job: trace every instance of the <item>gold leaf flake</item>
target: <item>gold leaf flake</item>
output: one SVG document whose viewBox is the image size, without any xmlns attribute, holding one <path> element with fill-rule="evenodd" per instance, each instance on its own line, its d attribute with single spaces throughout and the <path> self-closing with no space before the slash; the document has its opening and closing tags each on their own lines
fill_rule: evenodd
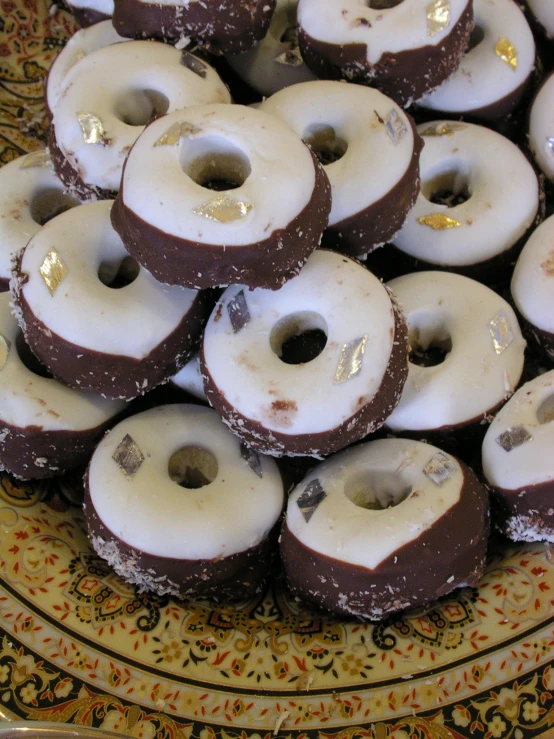
<svg viewBox="0 0 554 739">
<path fill-rule="evenodd" d="M 253 207 L 253 205 L 236 199 L 226 195 L 220 195 L 203 204 L 197 208 L 193 209 L 193 213 L 208 219 L 223 223 L 228 223 L 246 216 Z"/>
<path fill-rule="evenodd" d="M 428 36 L 432 37 L 446 29 L 450 24 L 450 0 L 434 0 L 426 6 L 427 20 L 427 26 Z"/>
<path fill-rule="evenodd" d="M 388 114 L 385 126 L 388 135 L 394 145 L 398 144 L 403 138 L 407 132 L 407 127 L 396 109 L 394 107 Z"/>
<path fill-rule="evenodd" d="M 282 53 L 274 58 L 274 62 L 286 66 L 294 67 L 298 67 L 303 64 L 303 60 L 298 47 L 295 47 Z"/>
<path fill-rule="evenodd" d="M 313 479 L 307 486 L 297 500 L 297 504 L 307 524 L 308 523 L 319 505 L 327 496 L 318 479 Z"/>
<path fill-rule="evenodd" d="M 497 56 L 509 66 L 513 71 L 517 71 L 518 61 L 518 57 L 516 47 L 505 37 L 501 35 L 495 47 L 495 52 Z"/>
<path fill-rule="evenodd" d="M 527 442 L 533 439 L 533 437 L 524 426 L 516 426 L 506 430 L 495 439 L 498 444 L 506 451 L 509 452 Z"/>
<path fill-rule="evenodd" d="M 508 317 L 505 312 L 506 311 L 500 310 L 488 324 L 489 330 L 492 340 L 495 352 L 499 355 L 513 342 L 514 338 L 510 325 Z"/>
<path fill-rule="evenodd" d="M 76 113 L 82 132 L 83 138 L 86 144 L 101 145 L 105 145 L 107 141 L 103 125 L 99 117 L 92 113 L 80 111 Z"/>
<path fill-rule="evenodd" d="M 42 263 L 39 269 L 40 274 L 52 297 L 54 296 L 59 285 L 68 273 L 68 270 L 62 261 L 57 251 L 53 247 L 47 254 Z"/>
<path fill-rule="evenodd" d="M 160 146 L 175 145 L 179 143 L 181 137 L 185 137 L 193 135 L 200 132 L 201 129 L 190 123 L 185 121 L 176 122 L 169 127 L 164 134 L 163 134 L 155 141 L 154 145 L 155 147 Z"/>
<path fill-rule="evenodd" d="M 34 168 L 39 168 L 48 167 L 51 163 L 49 152 L 46 150 L 40 150 L 29 154 L 24 158 L 20 166 L 21 169 Z"/>
<path fill-rule="evenodd" d="M 145 457 L 136 443 L 129 434 L 126 434 L 112 456 L 113 459 L 128 479 L 132 479 L 144 461 Z"/>
<path fill-rule="evenodd" d="M 418 222 L 431 228 L 434 230 L 444 230 L 461 226 L 461 223 L 455 219 L 440 212 L 438 212 L 417 218 Z"/>
<path fill-rule="evenodd" d="M 455 131 L 465 128 L 465 124 L 457 123 L 444 122 L 442 123 L 432 125 L 420 132 L 420 135 L 425 136 L 433 136 L 438 137 L 447 135 L 448 136 L 453 135 Z"/>
<path fill-rule="evenodd" d="M 438 452 L 431 458 L 423 470 L 424 474 L 438 486 L 442 486 L 454 473 L 456 470 L 456 464 L 453 459 L 442 452 Z"/>
<path fill-rule="evenodd" d="M 368 336 L 367 334 L 342 346 L 341 353 L 337 367 L 334 380 L 334 384 L 340 384 L 358 375 L 361 370 L 365 348 Z"/>
<path fill-rule="evenodd" d="M 11 343 L 0 333 L 0 371 L 3 370 L 7 361 L 9 353 L 11 347 Z"/>
</svg>

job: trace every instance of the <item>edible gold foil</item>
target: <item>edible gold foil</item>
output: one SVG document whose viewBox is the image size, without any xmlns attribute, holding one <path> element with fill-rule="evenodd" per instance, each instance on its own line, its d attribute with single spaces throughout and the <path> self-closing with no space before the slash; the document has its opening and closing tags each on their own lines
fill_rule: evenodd
<svg viewBox="0 0 554 739">
<path fill-rule="evenodd" d="M 294 47 L 282 53 L 274 58 L 274 62 L 283 65 L 293 67 L 298 67 L 303 64 L 303 60 L 298 47 Z"/>
<path fill-rule="evenodd" d="M 113 459 L 127 478 L 132 479 L 144 461 L 145 457 L 136 443 L 127 433 L 112 455 Z"/>
<path fill-rule="evenodd" d="M 107 143 L 106 137 L 102 122 L 99 117 L 92 113 L 80 111 L 82 112 L 77 112 L 77 116 L 82 132 L 83 138 L 86 144 L 91 144 L 95 145 L 99 144 L 104 145 Z"/>
<path fill-rule="evenodd" d="M 155 141 L 154 145 L 155 147 L 160 146 L 175 145 L 179 143 L 181 137 L 185 137 L 193 135 L 200 132 L 201 129 L 190 123 L 185 121 L 176 122 L 169 127 L 164 134 L 163 134 Z"/>
<path fill-rule="evenodd" d="M 227 304 L 227 310 L 234 334 L 238 332 L 249 322 L 251 318 L 243 289 Z"/>
<path fill-rule="evenodd" d="M 426 6 L 427 20 L 427 26 L 428 36 L 432 37 L 441 32 L 449 26 L 450 22 L 450 0 L 434 0 Z"/>
<path fill-rule="evenodd" d="M 193 213 L 214 221 L 222 223 L 228 223 L 246 216 L 253 207 L 252 204 L 237 200 L 227 195 L 220 195 L 203 204 L 197 208 L 193 209 Z"/>
<path fill-rule="evenodd" d="M 251 470 L 260 478 L 264 477 L 263 476 L 261 462 L 259 455 L 251 449 L 245 444 L 241 443 L 240 447 L 240 451 L 242 459 L 246 461 Z"/>
<path fill-rule="evenodd" d="M 68 270 L 62 261 L 57 251 L 53 247 L 47 254 L 39 268 L 39 272 L 52 297 L 54 296 L 59 285 L 68 273 Z"/>
<path fill-rule="evenodd" d="M 497 56 L 509 66 L 513 71 L 517 71 L 518 61 L 518 55 L 515 47 L 508 39 L 501 35 L 495 47 L 495 52 Z"/>
<path fill-rule="evenodd" d="M 420 135 L 425 136 L 431 136 L 438 137 L 447 135 L 449 136 L 453 135 L 455 131 L 465 128 L 465 124 L 459 123 L 444 122 L 438 124 L 432 125 L 420 132 Z"/>
<path fill-rule="evenodd" d="M 500 310 L 488 324 L 489 330 L 495 351 L 498 356 L 513 342 L 514 338 L 510 325 L 508 317 L 505 312 L 506 311 Z"/>
<path fill-rule="evenodd" d="M 306 522 L 308 523 L 319 505 L 327 496 L 318 479 L 313 479 L 307 486 L 297 500 L 297 504 Z"/>
<path fill-rule="evenodd" d="M 442 452 L 438 452 L 432 457 L 423 470 L 424 474 L 437 486 L 441 486 L 453 475 L 456 470 L 456 464 L 453 459 L 452 459 Z"/>
<path fill-rule="evenodd" d="M 431 228 L 434 230 L 444 230 L 461 226 L 460 222 L 444 213 L 438 212 L 417 218 L 418 222 Z"/>
<path fill-rule="evenodd" d="M 396 109 L 394 107 L 388 114 L 385 126 L 387 133 L 394 145 L 396 145 L 403 139 L 407 132 L 407 127 Z"/>
<path fill-rule="evenodd" d="M 11 347 L 11 343 L 0 333 L 0 371 L 3 370 L 8 358 L 9 352 Z"/>
<path fill-rule="evenodd" d="M 509 452 L 527 442 L 533 439 L 533 437 L 524 426 L 516 426 L 506 430 L 495 439 L 498 444 L 507 452 Z"/>
<path fill-rule="evenodd" d="M 367 334 L 342 346 L 341 353 L 337 367 L 334 380 L 334 384 L 340 384 L 356 376 L 361 371 L 366 343 L 368 337 Z"/>
<path fill-rule="evenodd" d="M 32 153 L 28 155 L 24 159 L 20 166 L 21 169 L 34 168 L 39 168 L 48 167 L 51 163 L 49 152 L 46 150 L 40 150 Z"/>
</svg>

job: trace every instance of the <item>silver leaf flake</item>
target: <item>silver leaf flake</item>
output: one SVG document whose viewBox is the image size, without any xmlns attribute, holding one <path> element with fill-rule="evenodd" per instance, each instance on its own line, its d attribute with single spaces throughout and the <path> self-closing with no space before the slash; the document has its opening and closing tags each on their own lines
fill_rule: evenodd
<svg viewBox="0 0 554 739">
<path fill-rule="evenodd" d="M 309 483 L 297 500 L 297 504 L 306 522 L 308 523 L 319 505 L 328 496 L 322 487 L 320 481 L 316 478 Z"/>
<path fill-rule="evenodd" d="M 395 146 L 403 139 L 407 132 L 407 128 L 400 115 L 394 107 L 388 114 L 385 126 L 388 135 Z"/>
<path fill-rule="evenodd" d="M 524 426 L 516 426 L 506 430 L 495 439 L 498 444 L 507 452 L 509 452 L 527 442 L 533 439 L 533 437 Z"/>
<path fill-rule="evenodd" d="M 80 111 L 81 112 L 77 112 L 77 116 L 84 140 L 86 144 L 99 145 L 106 145 L 107 141 L 103 125 L 99 117 L 92 113 Z"/>
<path fill-rule="evenodd" d="M 423 470 L 424 474 L 432 480 L 437 486 L 441 486 L 453 475 L 456 470 L 456 464 L 453 459 L 452 459 L 442 452 L 438 452 L 432 457 Z"/>
<path fill-rule="evenodd" d="M 547 146 L 550 151 L 550 153 L 554 154 L 554 137 L 548 137 L 546 141 Z"/>
<path fill-rule="evenodd" d="M 196 127 L 195 125 L 185 121 L 173 123 L 154 143 L 154 147 L 160 146 L 177 145 L 182 137 L 188 137 L 200 132 L 200 128 Z"/>
<path fill-rule="evenodd" d="M 341 353 L 337 367 L 333 384 L 340 384 L 356 376 L 361 370 L 365 348 L 368 336 L 365 335 L 342 346 Z"/>
<path fill-rule="evenodd" d="M 223 223 L 228 223 L 246 216 L 253 207 L 253 205 L 242 201 L 239 201 L 227 195 L 220 195 L 194 209 L 193 213 L 211 220 Z"/>
<path fill-rule="evenodd" d="M 259 455 L 251 449 L 245 444 L 241 442 L 240 449 L 241 457 L 245 460 L 250 468 L 259 478 L 263 477 L 261 462 Z"/>
<path fill-rule="evenodd" d="M 303 63 L 303 59 L 301 55 L 298 47 L 295 47 L 282 53 L 274 58 L 274 62 L 281 65 L 293 67 L 300 67 Z"/>
<path fill-rule="evenodd" d="M 51 163 L 49 152 L 46 150 L 40 150 L 27 155 L 28 156 L 24 157 L 20 167 L 21 169 L 34 168 L 39 168 L 48 167 Z"/>
<path fill-rule="evenodd" d="M 432 37 L 446 29 L 450 24 L 450 0 L 434 0 L 426 6 L 427 18 L 427 24 L 428 36 Z"/>
<path fill-rule="evenodd" d="M 243 290 L 242 290 L 227 304 L 227 309 L 229 317 L 234 333 L 238 333 L 250 320 L 251 318 Z"/>
<path fill-rule="evenodd" d="M 489 330 L 492 340 L 494 349 L 497 355 L 499 355 L 513 342 L 514 338 L 510 325 L 508 317 L 505 312 L 501 310 L 495 316 L 488 324 Z"/>
<path fill-rule="evenodd" d="M 128 479 L 132 479 L 144 461 L 145 457 L 136 443 L 127 433 L 112 455 L 113 459 Z"/>
<path fill-rule="evenodd" d="M 45 257 L 39 269 L 39 273 L 53 298 L 59 285 L 69 272 L 57 251 L 52 247 Z"/>
<path fill-rule="evenodd" d="M 10 341 L 1 334 L 0 335 L 0 371 L 3 370 L 7 361 L 11 345 Z"/>
</svg>

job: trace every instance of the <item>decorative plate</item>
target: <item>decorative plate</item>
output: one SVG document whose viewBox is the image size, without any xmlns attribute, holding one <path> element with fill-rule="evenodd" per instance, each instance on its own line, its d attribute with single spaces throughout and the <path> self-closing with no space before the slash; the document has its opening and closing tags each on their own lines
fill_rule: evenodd
<svg viewBox="0 0 554 739">
<path fill-rule="evenodd" d="M 554 738 L 554 566 L 549 549 L 542 545 L 515 546 L 494 542 L 487 573 L 477 590 L 464 589 L 430 608 L 374 625 L 348 621 L 301 607 L 277 579 L 259 599 L 233 607 L 216 607 L 204 602 L 179 603 L 171 599 L 148 596 L 123 583 L 91 549 L 84 533 L 79 480 L 64 479 L 46 483 L 15 483 L 6 475 L 0 477 L 0 716 L 64 722 L 100 727 L 140 738 L 268 739 L 272 736 L 327 739 L 454 739 L 461 737 L 524 739 L 537 736 Z M 45 130 L 42 80 L 56 52 L 75 28 L 70 15 L 44 0 L 0 0 L 0 161 L 4 163 L 41 145 Z"/>
</svg>

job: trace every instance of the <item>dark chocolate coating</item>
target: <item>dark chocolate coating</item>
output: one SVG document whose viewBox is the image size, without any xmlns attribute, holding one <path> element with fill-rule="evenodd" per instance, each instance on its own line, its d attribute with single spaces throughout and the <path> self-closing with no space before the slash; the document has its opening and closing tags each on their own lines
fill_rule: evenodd
<svg viewBox="0 0 554 739">
<path fill-rule="evenodd" d="M 221 392 L 211 377 L 205 361 L 203 348 L 200 355 L 201 368 L 204 381 L 204 388 L 210 404 L 222 417 L 231 430 L 248 445 L 257 451 L 278 456 L 289 454 L 325 456 L 338 451 L 363 438 L 380 427 L 398 404 L 408 373 L 408 357 L 407 327 L 403 314 L 391 294 L 395 320 L 394 341 L 388 364 L 379 388 L 369 403 L 364 405 L 354 414 L 338 426 L 318 433 L 292 435 L 268 429 L 258 422 L 248 418 L 235 409 Z"/>
<path fill-rule="evenodd" d="M 53 375 L 69 386 L 84 390 L 90 390 L 111 398 L 132 399 L 165 382 L 184 366 L 198 349 L 202 331 L 209 314 L 210 304 L 209 295 L 199 293 L 178 326 L 166 337 L 143 359 L 105 353 L 85 348 L 68 341 L 51 331 L 32 311 L 24 296 L 22 288 L 28 276 L 20 271 L 23 253 L 19 253 L 14 265 L 14 276 L 19 284 L 13 292 L 14 302 L 22 313 L 24 324 L 22 328 L 26 341 L 34 353 Z"/>
<path fill-rule="evenodd" d="M 363 619 L 377 619 L 389 613 L 426 604 L 461 586 L 476 586 L 484 570 L 489 524 L 488 493 L 468 467 L 461 463 L 464 478 L 459 501 L 434 524 L 413 541 L 397 549 L 373 570 L 323 555 L 301 543 L 284 524 L 280 542 L 280 552 L 289 585 L 295 594 L 330 610 Z M 400 507 L 398 526 L 405 525 Z"/>
<path fill-rule="evenodd" d="M 554 479 L 546 482 L 512 490 L 505 489 L 489 485 L 492 504 L 492 520 L 495 527 L 504 534 L 515 541 L 535 541 L 547 537 L 554 542 Z"/>
<path fill-rule="evenodd" d="M 472 2 L 468 0 L 466 7 L 457 22 L 441 43 L 395 53 L 385 53 L 375 65 L 368 63 L 366 45 L 358 43 L 338 45 L 320 41 L 308 35 L 303 28 L 299 27 L 299 43 L 303 59 L 315 76 L 324 79 L 340 79 L 376 87 L 403 107 L 407 106 L 438 86 L 457 69 L 468 45 L 474 22 Z"/>
<path fill-rule="evenodd" d="M 148 38 L 176 41 L 181 37 L 190 37 L 195 44 L 199 44 L 214 54 L 232 54 L 244 52 L 251 48 L 266 35 L 275 8 L 276 0 L 218 0 L 218 2 L 193 2 L 189 3 L 178 2 L 174 5 L 163 5 L 135 0 L 116 0 L 112 23 L 117 32 L 123 37 Z"/>
<path fill-rule="evenodd" d="M 134 582 L 127 563 L 132 563 L 132 569 L 138 576 L 138 582 L 142 585 L 150 579 L 150 589 L 162 594 L 170 586 L 177 590 L 176 596 L 182 598 L 201 597 L 224 601 L 246 600 L 252 597 L 262 589 L 271 564 L 276 546 L 278 526 L 274 527 L 270 534 L 257 545 L 247 550 L 225 557 L 209 560 L 201 559 L 193 560 L 164 557 L 141 551 L 129 545 L 113 534 L 104 524 L 97 514 L 92 502 L 89 484 L 89 475 L 88 470 L 85 476 L 85 496 L 84 507 L 87 525 L 90 537 L 100 537 L 105 542 L 116 546 L 121 569 L 113 559 L 108 559 L 109 563 L 126 580 Z M 168 578 L 158 583 L 157 578 Z"/>
<path fill-rule="evenodd" d="M 69 0 L 65 0 L 76 21 L 81 28 L 85 28 L 105 20 L 109 20 L 111 16 L 103 13 L 93 8 L 87 7 L 78 7 L 73 5 Z"/>
<path fill-rule="evenodd" d="M 312 195 L 307 205 L 285 228 L 273 231 L 269 237 L 263 241 L 228 248 L 224 245 L 213 245 L 186 240 L 160 230 L 145 221 L 125 204 L 125 164 L 123 172 L 122 185 L 111 211 L 112 226 L 120 236 L 130 254 L 158 280 L 167 284 L 175 284 L 198 289 L 239 283 L 252 288 L 258 287 L 276 290 L 297 274 L 319 244 L 323 231 L 327 224 L 331 205 L 331 188 L 325 171 L 312 152 L 315 171 L 315 183 Z"/>
<path fill-rule="evenodd" d="M 525 338 L 530 342 L 543 354 L 554 363 L 554 334 L 539 328 L 533 324 L 522 315 L 512 298 L 512 304 L 517 313 Z"/>
<path fill-rule="evenodd" d="M 0 278 L 0 293 L 9 291 L 9 278 Z"/>
<path fill-rule="evenodd" d="M 412 118 L 408 116 L 414 135 L 414 147 L 411 161 L 402 178 L 380 199 L 361 211 L 327 228 L 323 236 L 322 245 L 352 256 L 360 257 L 370 252 L 379 245 L 390 240 L 401 228 L 409 212 L 415 203 L 420 190 L 419 160 L 424 141 L 417 133 Z"/>
</svg>

